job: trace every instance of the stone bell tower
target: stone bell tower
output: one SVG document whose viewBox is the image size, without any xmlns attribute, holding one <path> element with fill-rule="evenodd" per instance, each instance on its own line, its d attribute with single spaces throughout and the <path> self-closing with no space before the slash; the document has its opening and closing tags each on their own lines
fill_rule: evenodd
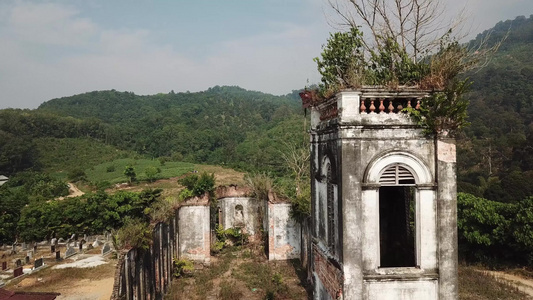
<svg viewBox="0 0 533 300">
<path fill-rule="evenodd" d="M 426 135 L 402 109 L 409 107 L 419 110 L 421 99 L 428 96 L 428 92 L 412 89 L 392 90 L 371 87 L 358 90 L 340 92 L 333 98 L 320 103 L 313 103 L 309 94 L 301 94 L 305 107 L 311 107 L 311 166 L 312 190 L 311 255 L 310 266 L 313 277 L 315 299 L 407 299 L 412 300 L 457 299 L 457 248 L 455 146 L 454 140 Z"/>
</svg>

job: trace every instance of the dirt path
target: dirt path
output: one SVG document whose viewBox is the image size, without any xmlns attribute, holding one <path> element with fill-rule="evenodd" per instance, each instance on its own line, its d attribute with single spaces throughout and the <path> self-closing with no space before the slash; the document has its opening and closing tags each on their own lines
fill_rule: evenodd
<svg viewBox="0 0 533 300">
<path fill-rule="evenodd" d="M 478 270 L 478 271 L 491 276 L 497 280 L 501 282 L 508 284 L 516 288 L 520 291 L 528 295 L 533 300 L 533 280 L 513 275 L 498 271 Z"/>
<path fill-rule="evenodd" d="M 76 187 L 73 183 L 68 183 L 69 187 L 69 195 L 66 197 L 76 197 L 80 196 L 84 194 L 84 192 L 83 192 Z"/>
<path fill-rule="evenodd" d="M 94 280 L 84 279 L 77 281 L 68 288 L 61 291 L 61 295 L 56 298 L 56 300 L 106 300 L 110 299 L 113 290 L 114 278 L 110 277 L 99 280 Z"/>
</svg>

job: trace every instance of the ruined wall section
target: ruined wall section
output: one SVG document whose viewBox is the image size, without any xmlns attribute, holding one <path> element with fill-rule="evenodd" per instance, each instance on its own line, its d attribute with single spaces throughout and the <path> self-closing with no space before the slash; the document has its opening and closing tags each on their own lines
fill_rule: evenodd
<svg viewBox="0 0 533 300">
<path fill-rule="evenodd" d="M 209 264 L 210 260 L 211 235 L 210 226 L 210 207 L 207 205 L 192 205 L 180 207 L 177 213 L 178 217 L 178 246 L 178 257 L 187 259 L 198 262 Z"/>
<path fill-rule="evenodd" d="M 268 252 L 269 260 L 285 260 L 298 258 L 300 257 L 301 243 L 301 232 L 300 225 L 290 217 L 290 203 L 276 203 L 268 202 L 268 220 L 269 226 L 268 235 L 269 239 L 268 244 Z"/>
<path fill-rule="evenodd" d="M 233 228 L 241 228 L 242 232 L 249 235 L 249 240 L 254 241 L 258 239 L 261 227 L 263 226 L 264 204 L 256 199 L 248 197 L 230 197 L 226 198 L 218 199 L 219 213 L 219 222 L 223 227 L 224 229 Z"/>
</svg>

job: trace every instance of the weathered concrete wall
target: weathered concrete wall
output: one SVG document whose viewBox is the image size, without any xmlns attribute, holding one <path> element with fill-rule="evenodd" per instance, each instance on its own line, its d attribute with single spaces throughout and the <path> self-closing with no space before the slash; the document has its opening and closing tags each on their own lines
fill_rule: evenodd
<svg viewBox="0 0 533 300">
<path fill-rule="evenodd" d="M 437 195 L 438 199 L 438 228 L 447 230 L 439 230 L 438 236 L 439 244 L 439 271 L 440 275 L 439 282 L 439 299 L 458 299 L 458 267 L 457 204 L 456 177 L 456 147 L 455 140 L 451 139 L 438 139 L 436 143 L 437 153 L 437 165 L 438 169 L 437 176 L 437 182 L 439 182 Z"/>
<path fill-rule="evenodd" d="M 263 209 L 263 204 L 256 199 L 248 197 L 231 197 L 219 199 L 219 213 L 220 223 L 224 229 L 233 228 L 237 227 L 242 229 L 243 232 L 250 235 L 250 240 L 255 240 L 258 232 L 262 225 Z"/>
<path fill-rule="evenodd" d="M 283 260 L 299 258 L 300 254 L 300 237 L 301 233 L 299 224 L 294 221 L 289 215 L 290 209 L 290 204 L 286 203 L 270 203 L 269 201 L 268 206 L 269 232 L 268 230 L 269 240 L 269 250 L 268 252 L 269 260 Z"/>
<path fill-rule="evenodd" d="M 437 152 L 434 138 L 426 136 L 406 114 L 400 112 L 400 105 L 414 107 L 425 92 L 415 91 L 401 92 L 369 89 L 361 92 L 340 93 L 337 97 L 313 108 L 311 116 L 312 218 L 311 234 L 313 238 L 312 268 L 316 281 L 315 292 L 326 291 L 332 298 L 335 286 L 331 281 L 340 280 L 345 299 L 457 299 L 456 289 L 457 271 L 457 253 L 455 171 L 455 152 L 451 150 L 450 142 L 441 145 L 444 150 Z M 414 178 L 414 183 L 409 186 L 414 187 L 415 215 L 415 264 L 411 267 L 382 267 L 380 261 L 380 214 L 379 207 L 380 175 L 391 165 L 400 165 L 408 170 Z M 336 256 L 334 247 L 324 242 L 323 233 L 327 228 L 328 218 L 321 211 L 325 210 L 324 202 L 327 192 L 323 169 L 325 159 L 337 167 L 333 171 L 333 186 L 337 189 L 339 229 L 337 235 L 341 252 Z M 332 266 L 340 266 L 342 278 L 324 275 L 324 256 Z M 392 107 L 390 112 L 382 107 L 383 103 Z"/>
<path fill-rule="evenodd" d="M 417 281 L 376 281 L 378 280 L 370 282 L 365 282 L 365 290 L 364 299 L 396 300 L 400 299 L 405 300 L 438 299 L 437 286 L 437 280 Z"/>
<path fill-rule="evenodd" d="M 210 224 L 210 206 L 198 205 L 200 206 L 184 206 L 179 208 L 178 213 L 178 245 L 179 243 L 178 254 L 178 258 L 184 258 L 199 262 L 208 263 L 210 262 L 210 247 L 211 243 Z"/>
</svg>

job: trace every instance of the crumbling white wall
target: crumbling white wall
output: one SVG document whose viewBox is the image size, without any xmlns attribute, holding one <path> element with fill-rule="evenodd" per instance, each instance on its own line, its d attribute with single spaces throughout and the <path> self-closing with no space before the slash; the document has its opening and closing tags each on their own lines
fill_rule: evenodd
<svg viewBox="0 0 533 300">
<path fill-rule="evenodd" d="M 253 238 L 261 226 L 262 205 L 260 201 L 256 199 L 248 197 L 230 197 L 226 198 L 218 199 L 220 209 L 219 213 L 220 223 L 224 229 L 239 227 L 243 232 L 248 234 Z"/>
<path fill-rule="evenodd" d="M 286 203 L 268 203 L 269 232 L 268 230 L 269 238 L 269 260 L 283 260 L 299 258 L 300 254 L 301 230 L 299 224 L 290 217 L 290 204 Z"/>
<path fill-rule="evenodd" d="M 179 257 L 201 262 L 209 263 L 210 259 L 210 206 L 198 205 L 200 206 L 183 206 L 178 211 L 178 235 Z"/>
</svg>

